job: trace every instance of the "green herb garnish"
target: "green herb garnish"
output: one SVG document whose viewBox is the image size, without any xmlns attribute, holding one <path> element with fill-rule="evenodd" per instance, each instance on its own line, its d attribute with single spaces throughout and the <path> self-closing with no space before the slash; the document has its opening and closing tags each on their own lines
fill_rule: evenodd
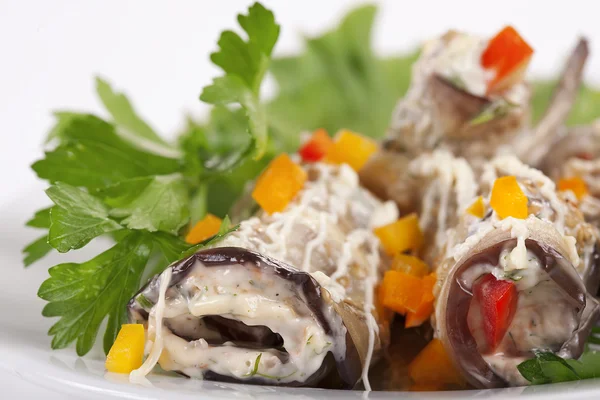
<svg viewBox="0 0 600 400">
<path fill-rule="evenodd" d="M 493 102 L 487 106 L 478 114 L 469 121 L 469 124 L 473 126 L 483 124 L 495 119 L 503 118 L 513 109 L 518 105 L 513 103 L 505 99 L 500 99 Z"/>
<path fill-rule="evenodd" d="M 267 115 L 259 97 L 260 86 L 270 63 L 270 56 L 280 31 L 270 11 L 256 2 L 238 21 L 249 37 L 246 41 L 226 30 L 219 40 L 219 50 L 211 59 L 226 73 L 202 91 L 202 100 L 219 105 L 218 109 L 232 102 L 240 104 L 245 111 L 237 121 L 250 133 L 249 147 L 239 153 L 239 143 L 229 140 L 217 145 L 209 142 L 206 130 L 193 125 L 177 144 L 168 143 L 138 115 L 125 95 L 114 90 L 104 79 L 96 79 L 97 93 L 112 118 L 109 122 L 91 114 L 69 112 L 56 112 L 57 121 L 47 139 L 55 146 L 31 166 L 37 175 L 51 184 L 46 192 L 54 206 L 37 212 L 26 225 L 47 230 L 46 234 L 24 248 L 24 262 L 27 266 L 40 259 L 53 249 L 61 253 L 81 248 L 97 237 L 108 236 L 117 242 L 113 247 L 86 262 L 61 264 L 50 269 L 50 277 L 40 287 L 38 295 L 49 302 L 43 310 L 43 316 L 60 317 L 48 333 L 53 336 L 52 348 L 63 348 L 75 341 L 78 355 L 84 355 L 91 349 L 103 320 L 109 318 L 104 337 L 104 350 L 109 350 L 121 325 L 126 322 L 126 304 L 138 289 L 144 275 L 160 273 L 168 264 L 214 243 L 236 229 L 226 216 L 217 235 L 193 247 L 183 241 L 184 226 L 201 218 L 207 212 L 213 212 L 209 193 L 228 198 L 220 189 L 230 186 L 241 187 L 261 170 L 265 161 L 258 161 L 267 151 Z M 235 153 L 235 160 L 224 156 L 216 163 L 215 156 Z M 223 118 L 237 114 L 236 110 L 225 110 Z M 243 174 L 236 173 L 238 164 L 244 167 Z M 243 133 L 244 139 L 248 143 L 248 133 Z"/>
<path fill-rule="evenodd" d="M 248 373 L 243 376 L 250 376 L 250 377 L 255 375 L 258 373 L 259 363 L 260 365 L 260 360 L 262 356 L 262 353 L 260 353 L 257 357 L 254 363 L 252 370 Z"/>
</svg>

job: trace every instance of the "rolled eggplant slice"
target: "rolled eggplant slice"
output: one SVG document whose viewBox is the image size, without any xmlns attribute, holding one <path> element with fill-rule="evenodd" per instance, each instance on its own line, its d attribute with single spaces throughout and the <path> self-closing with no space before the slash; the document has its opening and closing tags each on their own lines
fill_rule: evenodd
<svg viewBox="0 0 600 400">
<path fill-rule="evenodd" d="M 239 229 L 227 236 L 213 248 L 202 251 L 169 267 L 172 274 L 162 307 L 159 290 L 164 275 L 157 276 L 130 303 L 131 320 L 147 323 L 150 358 L 153 350 L 161 367 L 193 377 L 292 386 L 317 386 L 352 388 L 362 379 L 368 389 L 368 370 L 389 340 L 388 322 L 379 320 L 373 301 L 374 288 L 391 261 L 381 251 L 377 238 L 371 228 L 394 221 L 399 213 L 394 204 L 381 202 L 359 185 L 358 176 L 349 166 L 306 165 L 308 179 L 303 188 L 283 211 L 271 214 L 261 213 L 240 223 Z"/>
<path fill-rule="evenodd" d="M 590 293 L 596 293 L 598 286 L 598 231 L 590 224 L 585 222 L 580 211 L 564 197 L 557 193 L 551 180 L 538 171 L 523 165 L 513 157 L 503 157 L 493 161 L 487 166 L 482 188 L 489 195 L 494 178 L 504 175 L 514 175 L 529 200 L 529 218 L 523 219 L 507 218 L 500 220 L 493 210 L 482 219 L 467 214 L 463 215 L 458 226 L 448 232 L 450 245 L 445 250 L 446 258 L 436 267 L 439 281 L 434 322 L 435 332 L 467 380 L 476 387 L 487 388 L 528 384 L 518 371 L 517 364 L 532 357 L 534 350 L 551 351 L 565 358 L 578 358 L 582 353 L 585 341 L 600 313 L 598 302 Z"/>
<path fill-rule="evenodd" d="M 494 155 L 499 147 L 509 142 L 528 125 L 530 88 L 526 83 L 520 81 L 500 93 L 487 93 L 487 84 L 495 72 L 486 70 L 481 65 L 481 56 L 488 44 L 487 39 L 461 32 L 449 31 L 441 37 L 426 44 L 412 70 L 411 85 L 405 97 L 399 101 L 393 114 L 388 136 L 389 147 L 406 151 L 411 157 L 439 148 L 449 149 L 456 156 L 465 158 L 476 168 Z"/>
<path fill-rule="evenodd" d="M 321 286 L 310 274 L 298 270 L 285 263 L 242 248 L 224 247 L 201 251 L 171 266 L 172 276 L 167 289 L 163 318 L 162 335 L 163 347 L 159 362 L 163 369 L 177 371 L 188 376 L 208 379 L 291 386 L 328 386 L 344 388 L 351 388 L 360 380 L 363 362 L 366 356 L 368 331 L 364 313 Z M 158 300 L 161 274 L 147 284 L 129 303 L 129 313 L 131 321 L 147 324 L 149 338 L 157 338 L 156 323 L 153 317 Z M 377 339 L 374 351 L 380 350 L 381 344 Z"/>
<path fill-rule="evenodd" d="M 589 293 L 568 258 L 557 250 L 558 245 L 550 242 L 548 232 L 530 232 L 530 238 L 525 241 L 527 267 L 508 273 L 503 262 L 517 246 L 517 239 L 512 239 L 509 231 L 501 231 L 482 239 L 479 245 L 457 262 L 445 282 L 439 297 L 444 300 L 438 306 L 436 318 L 437 322 L 437 332 L 460 369 L 472 385 L 484 388 L 523 385 L 528 384 L 516 368 L 519 363 L 533 357 L 533 350 L 540 349 L 553 352 L 564 358 L 578 358 L 584 350 L 584 344 L 599 314 L 598 303 Z M 491 350 L 485 335 L 483 325 L 492 321 L 486 320 L 480 300 L 474 293 L 473 287 L 488 274 L 492 274 L 497 280 L 510 279 L 516 287 L 517 304 L 509 327 L 498 345 Z"/>
</svg>

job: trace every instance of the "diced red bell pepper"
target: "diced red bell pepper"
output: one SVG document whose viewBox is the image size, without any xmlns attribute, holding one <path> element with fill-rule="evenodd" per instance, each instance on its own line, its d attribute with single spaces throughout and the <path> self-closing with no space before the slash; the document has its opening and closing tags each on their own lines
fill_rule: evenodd
<svg viewBox="0 0 600 400">
<path fill-rule="evenodd" d="M 476 282 L 473 287 L 473 295 L 479 301 L 483 324 L 483 329 L 486 339 L 489 351 L 493 351 L 499 344 L 505 335 L 512 321 L 517 307 L 518 293 L 514 282 L 505 280 L 499 280 L 491 273 L 485 275 Z"/>
<path fill-rule="evenodd" d="M 333 144 L 333 140 L 330 138 L 325 129 L 317 129 L 312 135 L 310 139 L 300 148 L 299 153 L 303 161 L 308 162 L 316 162 L 322 159 L 327 153 Z"/>
<path fill-rule="evenodd" d="M 500 91 L 506 89 L 522 80 L 527 67 L 533 53 L 533 49 L 529 45 L 512 26 L 507 26 L 500 31 L 495 37 L 490 40 L 488 46 L 482 54 L 481 59 L 481 65 L 486 69 L 494 70 L 496 73 L 495 77 L 488 83 L 488 93 Z"/>
</svg>

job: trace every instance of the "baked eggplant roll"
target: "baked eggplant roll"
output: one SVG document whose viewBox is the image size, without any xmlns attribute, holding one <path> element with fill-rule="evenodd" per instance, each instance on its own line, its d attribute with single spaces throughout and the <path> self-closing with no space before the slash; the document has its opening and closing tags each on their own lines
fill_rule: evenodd
<svg viewBox="0 0 600 400">
<path fill-rule="evenodd" d="M 410 87 L 404 98 L 399 101 L 393 114 L 388 136 L 388 145 L 391 149 L 417 154 L 439 148 L 451 150 L 456 156 L 463 157 L 473 164 L 480 164 L 494 155 L 498 147 L 507 143 L 528 125 L 530 89 L 523 79 L 527 64 L 509 80 L 502 83 L 494 81 L 494 72 L 487 68 L 484 61 L 486 50 L 490 48 L 490 39 L 455 31 L 450 31 L 437 39 L 426 43 L 419 58 L 413 67 Z"/>
<path fill-rule="evenodd" d="M 388 328 L 378 317 L 373 305 L 373 290 L 390 261 L 380 251 L 379 242 L 372 232 L 373 227 L 394 221 L 398 215 L 395 205 L 379 201 L 359 185 L 356 173 L 348 166 L 312 165 L 305 168 L 309 179 L 292 202 L 281 212 L 271 214 L 263 213 L 242 222 L 237 230 L 218 243 L 170 266 L 164 273 L 153 278 L 129 303 L 130 320 L 146 324 L 149 355 L 146 361 L 151 368 L 153 357 L 164 370 L 175 371 L 188 376 L 219 380 L 293 386 L 308 386 L 354 388 L 361 379 L 368 388 L 368 369 L 388 341 Z"/>
<path fill-rule="evenodd" d="M 598 301 L 589 293 L 595 293 L 598 286 L 597 229 L 585 221 L 577 207 L 555 190 L 554 183 L 542 173 L 523 164 L 513 157 L 500 157 L 486 166 L 482 187 L 485 194 L 483 203 L 492 205 L 482 218 L 466 213 L 462 217 L 458 226 L 448 232 L 449 239 L 445 250 L 446 258 L 438 265 L 439 290 L 437 294 L 434 326 L 436 335 L 442 342 L 463 375 L 473 386 L 485 388 L 528 384 L 517 369 L 518 364 L 532 357 L 535 350 L 551 351 L 562 357 L 578 359 L 584 349 L 584 343 L 599 314 Z M 523 193 L 526 197 L 523 204 L 526 214 L 519 217 L 499 215 L 509 211 L 501 207 L 514 205 L 511 190 Z M 516 187 L 496 187 L 497 177 L 512 176 Z M 508 203 L 501 204 L 503 195 Z"/>
</svg>

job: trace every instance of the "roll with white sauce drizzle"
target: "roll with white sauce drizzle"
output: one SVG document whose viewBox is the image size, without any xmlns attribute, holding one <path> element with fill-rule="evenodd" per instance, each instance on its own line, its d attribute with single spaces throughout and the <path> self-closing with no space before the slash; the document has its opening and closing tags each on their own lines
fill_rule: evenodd
<svg viewBox="0 0 600 400">
<path fill-rule="evenodd" d="M 156 331 L 160 276 L 156 277 L 129 302 L 130 320 L 146 324 L 147 330 L 147 351 L 151 350 L 160 334 L 163 350 L 158 362 L 163 369 L 176 371 L 188 376 L 208 379 L 278 385 L 353 388 L 362 381 L 369 390 L 368 371 L 388 342 L 389 328 L 379 317 L 373 305 L 373 289 L 391 262 L 382 252 L 372 228 L 392 222 L 399 216 L 395 204 L 381 202 L 359 185 L 357 174 L 347 165 L 304 165 L 309 180 L 283 212 L 269 214 L 262 212 L 240 223 L 239 229 L 214 245 L 170 266 L 173 276 L 166 292 L 161 333 Z"/>
<path fill-rule="evenodd" d="M 481 218 L 464 212 L 457 226 L 448 232 L 449 239 L 443 253 L 446 257 L 435 266 L 439 285 L 437 289 L 434 323 L 435 334 L 441 341 L 462 374 L 472 385 L 483 388 L 511 386 L 528 384 L 517 369 L 518 364 L 534 356 L 534 351 L 550 351 L 564 358 L 578 359 L 584 349 L 584 343 L 599 314 L 599 305 L 593 295 L 598 287 L 598 231 L 594 226 L 586 222 L 580 210 L 556 189 L 553 182 L 542 173 L 523 164 L 513 157 L 502 157 L 491 161 L 486 167 L 482 184 L 484 203 L 489 204 L 490 195 L 495 179 L 506 175 L 515 176 L 521 190 L 527 197 L 528 216 L 524 219 L 509 217 L 501 219 L 492 208 Z"/>
</svg>

